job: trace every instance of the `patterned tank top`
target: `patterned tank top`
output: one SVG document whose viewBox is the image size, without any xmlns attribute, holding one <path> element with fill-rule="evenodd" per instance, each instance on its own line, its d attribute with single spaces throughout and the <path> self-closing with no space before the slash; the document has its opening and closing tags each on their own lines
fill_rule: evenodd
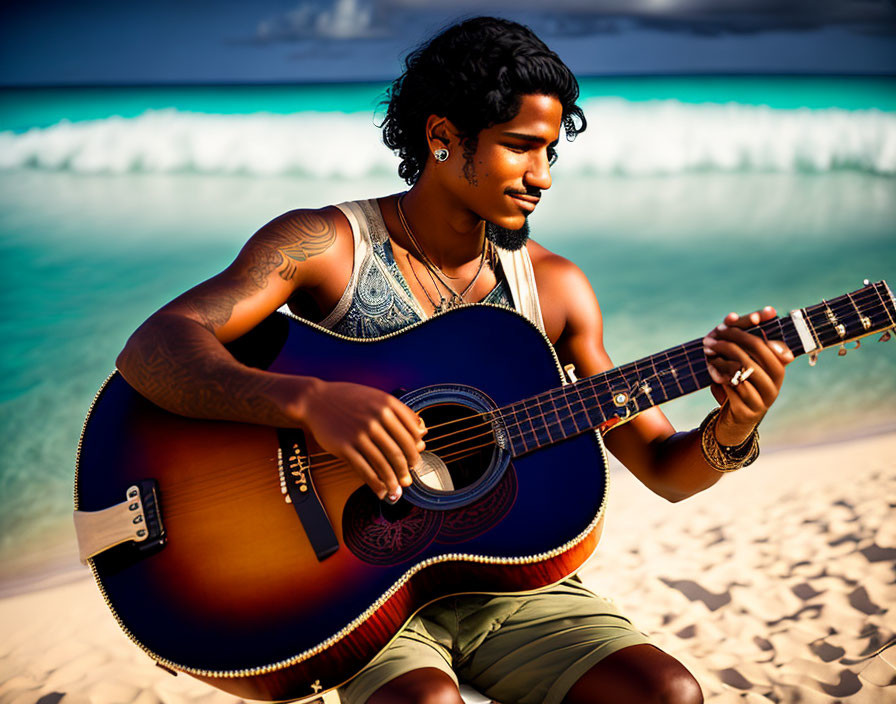
<svg viewBox="0 0 896 704">
<path fill-rule="evenodd" d="M 373 338 L 393 333 L 428 317 L 412 293 L 394 259 L 389 235 L 376 199 L 343 203 L 337 206 L 350 223 L 354 242 L 353 270 L 350 280 L 336 306 L 319 324 L 335 333 L 354 338 Z M 544 331 L 531 263 L 525 247 L 515 252 L 496 248 L 500 263 L 498 283 L 481 302 L 508 307 L 528 317 L 540 330 Z"/>
</svg>

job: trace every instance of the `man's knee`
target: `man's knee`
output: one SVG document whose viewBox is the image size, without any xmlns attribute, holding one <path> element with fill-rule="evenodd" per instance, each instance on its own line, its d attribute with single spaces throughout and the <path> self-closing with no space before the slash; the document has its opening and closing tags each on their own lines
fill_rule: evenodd
<svg viewBox="0 0 896 704">
<path fill-rule="evenodd" d="M 703 695 L 698 682 L 684 666 L 669 655 L 650 645 L 637 645 L 615 652 L 591 668 L 571 688 L 565 700 L 566 704 L 614 704 L 619 701 L 631 704 L 703 704 Z"/>
<path fill-rule="evenodd" d="M 690 672 L 679 663 L 677 668 L 671 668 L 661 673 L 654 683 L 653 698 L 649 701 L 654 701 L 658 704 L 702 704 L 704 700 L 699 684 Z"/>
<path fill-rule="evenodd" d="M 380 688 L 368 699 L 367 704 L 463 704 L 457 686 L 452 678 L 444 672 L 435 668 L 422 668 L 404 674 L 390 681 Z"/>
</svg>

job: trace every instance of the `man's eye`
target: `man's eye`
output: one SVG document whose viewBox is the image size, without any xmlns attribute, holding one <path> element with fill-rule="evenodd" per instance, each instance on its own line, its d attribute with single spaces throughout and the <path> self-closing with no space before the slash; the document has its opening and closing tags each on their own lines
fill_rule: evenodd
<svg viewBox="0 0 896 704">
<path fill-rule="evenodd" d="M 550 165 L 553 165 L 557 161 L 558 155 L 554 147 L 548 147 L 547 151 L 547 155 L 548 159 Z"/>
</svg>

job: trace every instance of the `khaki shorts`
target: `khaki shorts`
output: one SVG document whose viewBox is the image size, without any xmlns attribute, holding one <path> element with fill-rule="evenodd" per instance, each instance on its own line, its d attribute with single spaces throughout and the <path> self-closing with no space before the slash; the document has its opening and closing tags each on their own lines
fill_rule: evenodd
<svg viewBox="0 0 896 704">
<path fill-rule="evenodd" d="M 343 704 L 364 704 L 373 693 L 389 681 L 414 669 L 434 667 L 459 680 L 469 684 L 494 700 L 508 704 L 552 704 L 560 702 L 575 682 L 598 661 L 622 648 L 650 642 L 618 610 L 611 601 L 593 594 L 574 577 L 544 591 L 529 594 L 496 596 L 468 595 L 446 598 L 427 606 L 415 615 L 390 645 L 353 679 L 338 691 Z"/>
</svg>

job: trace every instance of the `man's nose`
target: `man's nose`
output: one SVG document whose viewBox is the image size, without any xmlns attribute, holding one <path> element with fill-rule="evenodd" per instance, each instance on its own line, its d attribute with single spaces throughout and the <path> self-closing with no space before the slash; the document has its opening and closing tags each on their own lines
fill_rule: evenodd
<svg viewBox="0 0 896 704">
<path fill-rule="evenodd" d="M 527 187 L 535 188 L 546 190 L 550 188 L 552 184 L 552 180 L 550 172 L 550 164 L 547 155 L 543 153 L 534 154 L 525 178 L 525 183 Z"/>
</svg>

